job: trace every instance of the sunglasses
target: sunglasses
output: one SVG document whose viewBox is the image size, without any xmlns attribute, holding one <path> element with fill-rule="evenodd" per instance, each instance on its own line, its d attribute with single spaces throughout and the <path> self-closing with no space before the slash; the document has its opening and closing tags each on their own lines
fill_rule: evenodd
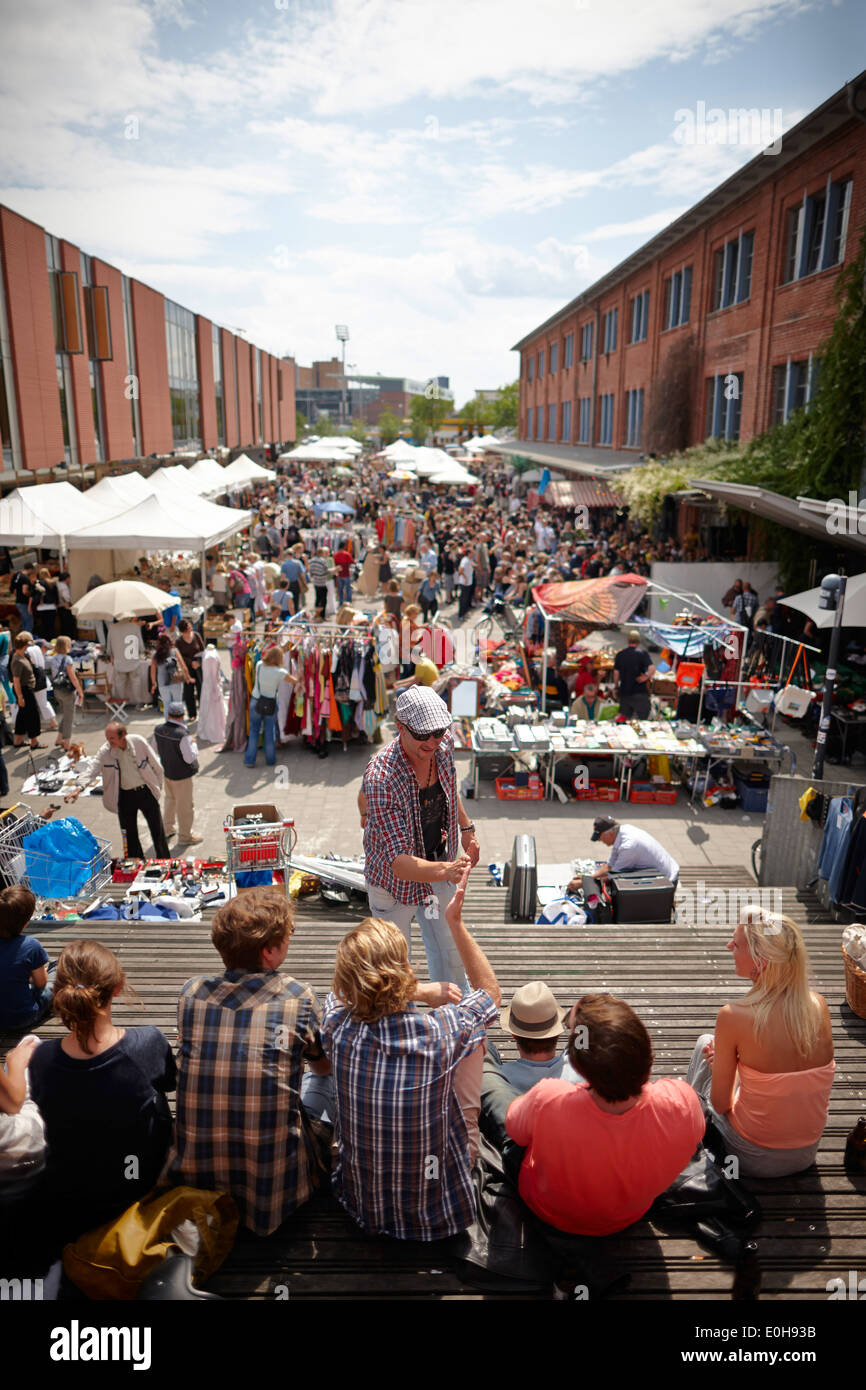
<svg viewBox="0 0 866 1390">
<path fill-rule="evenodd" d="M 407 731 L 414 740 L 421 742 L 425 742 L 429 740 L 441 741 L 447 732 L 445 728 L 422 734 L 416 732 L 405 725 Z"/>
</svg>

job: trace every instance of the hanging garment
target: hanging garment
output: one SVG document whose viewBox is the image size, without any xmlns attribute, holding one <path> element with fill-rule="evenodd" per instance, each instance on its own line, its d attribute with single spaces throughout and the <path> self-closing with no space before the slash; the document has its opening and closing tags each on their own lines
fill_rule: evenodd
<svg viewBox="0 0 866 1390">
<path fill-rule="evenodd" d="M 839 894 L 843 887 L 853 820 L 853 811 L 850 799 L 844 796 L 831 799 L 817 860 L 817 876 L 827 879 L 830 901 L 840 902 Z"/>
<path fill-rule="evenodd" d="M 223 692 L 219 657 L 214 647 L 207 647 L 202 657 L 202 682 L 197 729 L 197 737 L 199 741 L 219 743 L 225 739 L 227 716 L 226 704 Z"/>
<path fill-rule="evenodd" d="M 244 749 L 247 741 L 247 724 L 249 693 L 245 673 L 247 646 L 245 639 L 238 637 L 232 649 L 232 680 L 225 738 L 221 751 L 225 752 Z"/>
<path fill-rule="evenodd" d="M 860 913 L 866 912 L 866 873 L 863 868 L 866 863 L 866 819 L 861 815 L 854 822 L 850 833 L 844 875 L 841 880 L 835 900 L 845 907 Z"/>
</svg>

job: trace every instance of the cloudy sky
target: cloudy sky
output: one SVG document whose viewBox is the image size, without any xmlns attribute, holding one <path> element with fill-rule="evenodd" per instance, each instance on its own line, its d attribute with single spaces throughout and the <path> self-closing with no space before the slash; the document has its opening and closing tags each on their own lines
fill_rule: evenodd
<svg viewBox="0 0 866 1390">
<path fill-rule="evenodd" d="M 0 201 L 225 326 L 244 329 L 251 342 L 306 363 L 335 351 L 334 323 L 350 326 L 348 361 L 364 372 L 451 377 L 459 401 L 517 376 L 511 343 L 646 240 L 855 75 L 866 51 L 866 6 L 862 0 L 578 0 L 104 0 L 0 0 L 3 57 L 0 96 Z M 712 109 L 763 111 L 751 128 L 710 116 Z"/>
</svg>

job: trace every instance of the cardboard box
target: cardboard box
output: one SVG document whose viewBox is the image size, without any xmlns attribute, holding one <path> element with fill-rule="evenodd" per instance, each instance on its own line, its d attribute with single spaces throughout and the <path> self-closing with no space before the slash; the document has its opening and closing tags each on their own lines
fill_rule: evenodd
<svg viewBox="0 0 866 1390">
<path fill-rule="evenodd" d="M 243 817 L 260 814 L 265 822 L 281 823 L 284 817 L 272 803 L 247 803 L 236 805 L 232 808 L 232 815 L 235 823 Z"/>
</svg>

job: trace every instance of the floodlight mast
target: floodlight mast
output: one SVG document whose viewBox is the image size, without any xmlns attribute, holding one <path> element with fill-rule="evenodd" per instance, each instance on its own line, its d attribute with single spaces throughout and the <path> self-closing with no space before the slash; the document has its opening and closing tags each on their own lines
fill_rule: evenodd
<svg viewBox="0 0 866 1390">
<path fill-rule="evenodd" d="M 347 423 L 346 417 L 347 413 L 347 397 L 345 373 L 346 369 L 346 343 L 349 339 L 349 330 L 347 325 L 337 324 L 335 328 L 336 337 L 342 346 L 342 381 L 341 404 L 341 427 L 345 428 Z"/>
</svg>

